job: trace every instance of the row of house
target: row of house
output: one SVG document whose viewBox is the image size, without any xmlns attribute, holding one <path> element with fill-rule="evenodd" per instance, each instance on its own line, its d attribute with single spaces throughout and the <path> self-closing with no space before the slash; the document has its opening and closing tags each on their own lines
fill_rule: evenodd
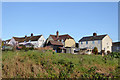
<svg viewBox="0 0 120 80">
<path fill-rule="evenodd" d="M 46 47 L 47 46 L 52 47 L 54 51 L 55 50 L 56 52 L 63 53 L 74 53 L 79 51 L 83 52 L 82 51 L 88 54 L 91 54 L 93 49 L 95 48 L 93 47 L 97 47 L 98 48 L 98 52 L 101 53 L 101 51 L 105 51 L 103 52 L 107 53 L 107 51 L 113 52 L 118 51 L 120 51 L 120 42 L 114 42 L 113 44 L 111 37 L 110 39 L 109 35 L 105 34 L 106 35 L 97 35 L 97 33 L 93 33 L 93 35 L 91 36 L 82 37 L 79 41 L 79 43 L 76 43 L 73 37 L 72 38 L 69 34 L 59 35 L 59 33 L 57 30 L 56 35 L 49 35 L 49 36 L 46 40 L 43 35 L 40 35 L 34 36 L 32 32 L 31 35 L 31 36 L 24 35 L 26 36 L 24 37 L 12 37 L 11 39 L 4 41 L 4 44 L 8 44 L 14 46 L 24 45 L 28 47 L 32 45 L 34 46 L 34 48 Z"/>
</svg>

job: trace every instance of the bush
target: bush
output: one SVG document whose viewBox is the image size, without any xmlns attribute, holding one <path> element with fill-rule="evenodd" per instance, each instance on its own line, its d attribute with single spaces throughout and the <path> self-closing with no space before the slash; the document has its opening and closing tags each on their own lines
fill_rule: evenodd
<svg viewBox="0 0 120 80">
<path fill-rule="evenodd" d="M 34 50 L 34 49 L 33 45 L 32 47 L 27 47 L 24 45 L 22 45 L 22 49 L 20 50 L 25 50 L 26 51 L 30 50 Z"/>
<path fill-rule="evenodd" d="M 111 52 L 113 53 L 109 54 L 110 57 L 115 58 L 120 58 L 120 52 Z"/>
<path fill-rule="evenodd" d="M 94 47 L 93 52 L 93 54 L 96 54 L 94 55 L 98 54 L 98 50 L 97 47 Z"/>
<path fill-rule="evenodd" d="M 110 51 L 108 49 L 107 54 L 110 54 Z"/>
</svg>

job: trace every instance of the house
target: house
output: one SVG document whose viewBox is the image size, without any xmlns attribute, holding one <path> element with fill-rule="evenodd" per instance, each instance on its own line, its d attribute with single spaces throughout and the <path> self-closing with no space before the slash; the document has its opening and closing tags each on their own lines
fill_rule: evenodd
<svg viewBox="0 0 120 80">
<path fill-rule="evenodd" d="M 115 52 L 120 52 L 120 42 L 114 42 L 112 43 L 113 47 L 112 45 L 112 51 Z"/>
<path fill-rule="evenodd" d="M 84 37 L 79 40 L 79 48 L 81 49 L 85 48 L 90 49 L 94 49 L 94 47 L 97 47 L 98 49 L 98 51 L 100 54 L 103 49 L 104 51 L 107 55 L 107 51 L 113 52 L 112 51 L 112 40 L 107 34 L 103 35 L 97 35 L 97 33 L 93 33 L 93 36 L 88 36 Z M 93 52 L 91 51 L 92 52 L 88 54 L 90 54 Z"/>
<path fill-rule="evenodd" d="M 52 50 L 56 50 L 54 51 L 60 53 L 62 52 L 62 49 L 60 49 L 64 46 L 63 45 L 62 43 L 58 41 L 54 41 L 50 40 L 47 45 L 48 46 L 52 47 L 54 49 Z"/>
<path fill-rule="evenodd" d="M 90 54 L 88 55 L 92 54 L 92 49 L 86 48 L 81 48 L 79 52 L 79 54 Z"/>
<path fill-rule="evenodd" d="M 56 41 L 53 43 L 56 43 L 56 47 L 57 45 L 61 50 L 62 48 L 62 52 L 67 53 L 71 53 L 71 50 L 70 52 L 66 52 L 67 47 L 69 49 L 74 49 L 75 47 L 75 42 L 74 38 L 73 38 L 69 35 L 67 34 L 63 35 L 59 35 L 59 32 L 57 30 L 56 35 L 51 35 L 47 38 L 46 42 L 46 46 L 48 46 L 48 43 L 52 41 Z M 62 44 L 61 47 L 59 47 L 60 45 L 57 44 Z M 51 45 L 52 45 L 52 44 L 51 43 Z M 63 45 L 63 46 L 62 47 L 62 45 Z M 68 50 L 67 49 L 67 51 L 68 51 Z"/>
<path fill-rule="evenodd" d="M 35 45 L 34 46 L 34 48 L 43 47 L 45 42 L 45 37 L 44 39 L 43 35 L 41 35 L 33 36 L 33 33 L 30 34 L 32 35 L 27 37 L 25 34 L 25 37 L 12 37 L 12 39 L 8 40 L 6 40 L 6 44 L 9 44 L 13 46 L 25 45 L 29 46 L 29 44 Z"/>
</svg>

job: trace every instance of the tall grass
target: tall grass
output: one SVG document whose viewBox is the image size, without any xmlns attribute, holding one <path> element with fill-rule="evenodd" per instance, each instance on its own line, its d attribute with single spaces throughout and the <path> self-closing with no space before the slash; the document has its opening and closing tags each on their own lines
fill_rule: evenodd
<svg viewBox="0 0 120 80">
<path fill-rule="evenodd" d="M 110 59 L 106 59 L 106 60 L 100 55 L 78 55 L 63 53 L 55 53 L 51 51 L 47 51 L 43 52 L 38 50 L 33 50 L 25 52 L 23 51 L 15 51 L 17 52 L 7 51 L 2 53 L 2 62 L 3 60 L 2 66 L 3 78 L 30 78 L 28 77 L 45 78 L 47 77 L 52 78 L 65 78 L 63 77 L 70 78 L 79 78 L 87 76 L 87 77 L 94 76 L 97 72 L 97 75 L 102 73 L 104 76 L 108 76 L 111 72 L 113 76 L 115 72 L 115 70 L 118 66 L 118 59 L 116 58 Z"/>
</svg>

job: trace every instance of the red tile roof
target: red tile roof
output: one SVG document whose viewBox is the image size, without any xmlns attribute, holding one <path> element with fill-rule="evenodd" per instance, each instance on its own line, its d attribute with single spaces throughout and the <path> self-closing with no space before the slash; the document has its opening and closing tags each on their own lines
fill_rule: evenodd
<svg viewBox="0 0 120 80">
<path fill-rule="evenodd" d="M 54 41 L 50 40 L 49 42 L 53 45 L 59 45 L 63 46 L 63 44 L 62 43 L 58 41 Z"/>
<path fill-rule="evenodd" d="M 59 35 L 59 37 L 58 39 L 56 35 L 50 35 L 53 39 L 53 40 L 57 41 L 55 40 L 62 40 L 63 39 L 64 40 L 69 39 L 73 39 L 70 35 L 67 34 L 63 35 Z"/>
</svg>

